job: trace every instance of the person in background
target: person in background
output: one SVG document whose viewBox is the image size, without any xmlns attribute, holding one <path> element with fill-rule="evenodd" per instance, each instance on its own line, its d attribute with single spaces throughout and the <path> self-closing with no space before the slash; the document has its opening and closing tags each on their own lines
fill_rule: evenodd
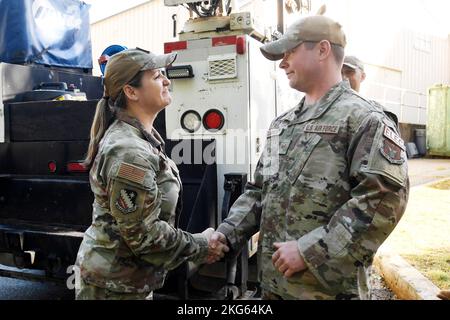
<svg viewBox="0 0 450 320">
<path fill-rule="evenodd" d="M 354 56 L 346 56 L 343 63 L 342 72 L 342 77 L 347 80 L 348 80 L 352 89 L 359 93 L 361 84 L 366 78 L 366 74 L 364 69 L 364 65 L 361 60 Z M 370 100 L 374 105 L 382 110 L 396 125 L 398 128 L 398 117 L 393 113 L 389 111 L 383 106 L 374 100 Z"/>
</svg>

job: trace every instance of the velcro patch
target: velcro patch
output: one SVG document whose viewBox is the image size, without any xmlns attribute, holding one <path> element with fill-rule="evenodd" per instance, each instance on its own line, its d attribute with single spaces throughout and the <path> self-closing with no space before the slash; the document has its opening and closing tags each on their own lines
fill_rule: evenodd
<svg viewBox="0 0 450 320">
<path fill-rule="evenodd" d="M 126 163 L 121 163 L 119 169 L 118 173 L 118 177 L 134 182 L 141 185 L 144 183 L 144 179 L 146 172 L 145 170 L 133 165 Z"/>
<path fill-rule="evenodd" d="M 136 201 L 137 199 L 137 192 L 127 189 L 121 189 L 121 190 L 117 199 L 115 203 L 116 208 L 123 213 L 126 214 L 133 212 L 137 209 Z"/>
<path fill-rule="evenodd" d="M 404 160 L 402 156 L 402 152 L 401 148 L 390 140 L 388 139 L 383 139 L 383 144 L 381 148 L 380 149 L 381 154 L 390 162 L 394 164 L 401 164 L 405 161 Z"/>
<path fill-rule="evenodd" d="M 319 124 L 309 124 L 305 126 L 304 132 L 316 133 L 331 134 L 337 134 L 339 131 L 340 126 L 339 125 Z"/>
<path fill-rule="evenodd" d="M 276 129 L 272 129 L 268 130 L 267 134 L 267 138 L 274 136 L 276 136 L 280 135 L 283 131 L 283 129 L 278 128 Z"/>
<path fill-rule="evenodd" d="M 406 150 L 404 144 L 403 140 L 391 129 L 386 125 L 383 133 L 386 138 L 387 138 L 404 151 Z"/>
</svg>

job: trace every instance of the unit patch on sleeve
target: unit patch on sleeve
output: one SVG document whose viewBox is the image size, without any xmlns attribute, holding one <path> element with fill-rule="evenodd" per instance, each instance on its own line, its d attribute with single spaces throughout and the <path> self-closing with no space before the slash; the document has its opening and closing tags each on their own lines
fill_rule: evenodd
<svg viewBox="0 0 450 320">
<path fill-rule="evenodd" d="M 388 139 L 383 139 L 383 143 L 380 149 L 381 154 L 390 162 L 394 164 L 401 164 L 405 161 L 404 160 L 402 156 L 402 150 L 399 146 Z"/>
<path fill-rule="evenodd" d="M 117 199 L 115 203 L 116 208 L 123 213 L 126 214 L 133 212 L 137 209 L 136 200 L 137 202 L 137 192 L 127 189 L 121 189 L 121 190 Z"/>
</svg>

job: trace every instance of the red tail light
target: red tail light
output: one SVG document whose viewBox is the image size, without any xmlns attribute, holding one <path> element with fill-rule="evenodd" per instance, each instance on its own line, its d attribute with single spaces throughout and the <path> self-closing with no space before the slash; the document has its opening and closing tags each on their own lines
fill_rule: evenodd
<svg viewBox="0 0 450 320">
<path fill-rule="evenodd" d="M 203 117 L 203 124 L 206 129 L 210 131 L 217 131 L 221 129 L 224 125 L 224 116 L 219 110 L 213 109 L 206 112 Z"/>
<path fill-rule="evenodd" d="M 236 52 L 239 54 L 243 54 L 245 53 L 246 45 L 245 38 L 243 37 L 238 37 L 236 41 Z"/>
<path fill-rule="evenodd" d="M 51 173 L 55 173 L 57 169 L 57 166 L 55 161 L 52 161 L 48 162 L 48 168 Z"/>
<path fill-rule="evenodd" d="M 176 42 L 172 42 L 164 43 L 164 52 L 165 54 L 170 53 L 173 51 L 177 51 L 187 49 L 187 41 L 180 41 Z"/>
<path fill-rule="evenodd" d="M 71 162 L 67 163 L 67 171 L 70 172 L 74 173 L 75 172 L 87 172 L 88 170 L 83 164 L 82 162 Z"/>
</svg>

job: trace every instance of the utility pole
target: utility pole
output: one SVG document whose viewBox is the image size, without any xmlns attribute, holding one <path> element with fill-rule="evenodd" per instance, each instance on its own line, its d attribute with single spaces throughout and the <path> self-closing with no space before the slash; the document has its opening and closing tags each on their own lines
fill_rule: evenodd
<svg viewBox="0 0 450 320">
<path fill-rule="evenodd" d="M 277 31 L 281 33 L 282 35 L 284 32 L 284 0 L 277 0 Z"/>
</svg>

